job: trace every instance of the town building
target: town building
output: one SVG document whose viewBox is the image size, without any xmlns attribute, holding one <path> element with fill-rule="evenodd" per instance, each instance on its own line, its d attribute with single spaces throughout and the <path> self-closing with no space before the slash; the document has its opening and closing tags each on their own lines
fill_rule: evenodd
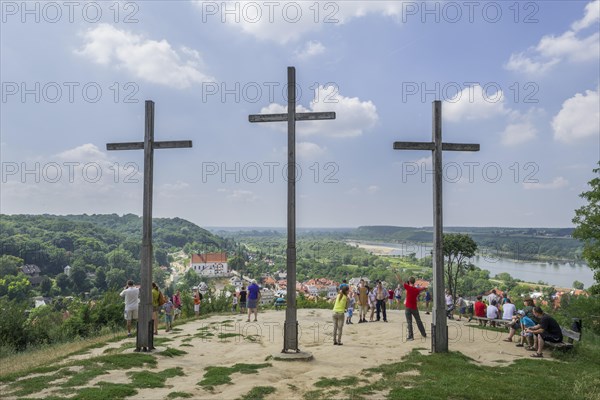
<svg viewBox="0 0 600 400">
<path fill-rule="evenodd" d="M 224 276 L 228 275 L 227 253 L 223 252 L 219 253 L 191 254 L 190 269 L 194 270 L 198 275 L 208 277 Z"/>
</svg>

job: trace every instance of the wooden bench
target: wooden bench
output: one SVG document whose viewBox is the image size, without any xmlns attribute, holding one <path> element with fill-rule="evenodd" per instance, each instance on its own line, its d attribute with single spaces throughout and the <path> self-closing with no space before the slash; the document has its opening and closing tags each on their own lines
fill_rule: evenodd
<svg viewBox="0 0 600 400">
<path fill-rule="evenodd" d="M 574 346 L 574 341 L 581 341 L 581 332 L 576 332 L 572 330 L 567 329 L 561 326 L 561 330 L 563 335 L 563 341 L 558 343 L 551 342 L 549 341 L 545 341 L 544 344 L 549 346 L 553 348 L 568 350 L 572 349 Z M 567 340 L 567 342 L 564 341 Z"/>
<path fill-rule="evenodd" d="M 492 319 L 484 317 L 482 317 L 473 316 L 467 320 L 469 321 L 474 320 L 481 321 L 485 322 L 487 325 L 487 322 L 495 322 L 496 326 L 501 325 L 506 325 L 510 324 L 513 320 L 496 319 Z"/>
</svg>

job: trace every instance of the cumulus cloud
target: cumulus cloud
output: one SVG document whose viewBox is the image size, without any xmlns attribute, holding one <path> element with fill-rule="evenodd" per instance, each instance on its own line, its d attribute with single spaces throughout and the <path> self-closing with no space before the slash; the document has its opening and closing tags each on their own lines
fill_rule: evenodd
<svg viewBox="0 0 600 400">
<path fill-rule="evenodd" d="M 159 41 L 145 38 L 141 35 L 118 29 L 108 24 L 100 24 L 83 33 L 85 44 L 75 53 L 99 65 L 108 66 L 127 71 L 134 77 L 158 84 L 170 86 L 180 89 L 187 88 L 193 84 L 205 81 L 213 81 L 215 79 L 202 72 L 203 64 L 200 52 L 183 46 L 179 50 L 174 49 L 170 43 L 164 39 Z"/>
<path fill-rule="evenodd" d="M 361 18 L 372 14 L 399 19 L 403 6 L 401 1 L 355 1 L 333 2 L 301 2 L 289 1 L 266 3 L 250 1 L 195 1 L 203 23 L 214 21 L 224 23 L 260 40 L 274 41 L 283 44 L 297 40 L 308 33 L 321 30 L 324 26 L 339 25 L 347 23 L 354 19 Z"/>
<path fill-rule="evenodd" d="M 340 95 L 337 88 L 333 86 L 324 87 L 320 85 L 315 91 L 315 95 L 308 108 L 298 104 L 296 113 L 311 112 L 322 112 L 329 111 L 336 112 L 336 120 L 308 121 L 297 122 L 297 134 L 306 136 L 319 135 L 333 137 L 355 137 L 374 127 L 379 118 L 374 104 L 370 101 L 362 101 L 357 97 L 347 97 Z M 282 113 L 287 113 L 287 105 L 273 103 L 261 109 L 261 114 Z M 286 122 L 266 124 L 270 127 L 283 131 L 287 130 Z"/>
<path fill-rule="evenodd" d="M 321 54 L 325 52 L 326 48 L 321 42 L 317 41 L 307 41 L 303 47 L 295 52 L 296 57 L 300 60 L 306 60 Z"/>
<path fill-rule="evenodd" d="M 565 187 L 569 184 L 568 180 L 561 176 L 555 178 L 552 182 L 546 183 L 523 183 L 523 188 L 527 190 L 553 190 L 560 189 Z"/>
<path fill-rule="evenodd" d="M 468 86 L 451 98 L 445 101 L 443 107 L 443 118 L 451 122 L 459 122 L 465 120 L 475 120 L 486 119 L 492 117 L 505 115 L 510 112 L 505 106 L 505 98 L 502 90 L 486 90 L 478 84 L 472 86 Z"/>
<path fill-rule="evenodd" d="M 298 156 L 304 158 L 312 159 L 317 158 L 325 154 L 326 148 L 320 146 L 315 143 L 309 142 L 298 142 L 296 145 L 296 151 Z"/>
<path fill-rule="evenodd" d="M 543 36 L 539 43 L 523 52 L 513 53 L 505 65 L 506 69 L 519 72 L 523 72 L 530 75 L 545 73 L 557 64 L 563 61 L 574 63 L 579 63 L 597 60 L 600 43 L 600 33 L 596 31 L 586 36 L 580 32 L 599 22 L 600 0 L 596 0 L 587 4 L 584 17 L 571 25 L 571 29 L 557 36 L 553 35 Z"/>
<path fill-rule="evenodd" d="M 573 97 L 568 99 L 562 104 L 562 108 L 552 121 L 552 126 L 555 139 L 564 142 L 571 142 L 591 137 L 599 138 L 600 134 L 600 106 L 599 91 L 587 90 L 584 94 L 578 93 Z"/>
</svg>

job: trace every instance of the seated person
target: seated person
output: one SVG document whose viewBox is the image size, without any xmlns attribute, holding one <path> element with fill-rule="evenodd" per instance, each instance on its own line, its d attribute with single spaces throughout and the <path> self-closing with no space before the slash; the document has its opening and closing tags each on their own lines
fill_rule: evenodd
<svg viewBox="0 0 600 400">
<path fill-rule="evenodd" d="M 487 307 L 486 313 L 486 317 L 489 319 L 498 319 L 499 317 L 499 311 L 497 307 L 497 303 L 496 300 L 492 300 L 491 304 Z M 496 323 L 494 321 L 490 321 L 490 326 L 495 327 Z"/>
<path fill-rule="evenodd" d="M 476 317 L 485 318 L 486 318 L 486 310 L 487 306 L 486 305 L 482 300 L 482 295 L 477 295 L 477 300 L 474 304 L 474 313 Z M 487 323 L 487 321 L 481 321 L 480 319 L 479 324 L 485 326 Z"/>
<path fill-rule="evenodd" d="M 534 321 L 526 315 L 524 310 L 520 310 L 517 315 L 519 317 L 520 321 L 521 335 L 519 343 L 515 346 L 520 347 L 524 347 L 526 341 L 529 348 L 534 348 L 534 338 L 532 333 L 527 331 L 527 329 L 532 327 L 536 325 L 535 321 Z"/>
<path fill-rule="evenodd" d="M 562 331 L 556 320 L 549 315 L 543 312 L 542 308 L 538 306 L 533 309 L 534 316 L 540 320 L 539 324 L 527 329 L 527 331 L 537 336 L 537 349 L 533 348 L 537 352 L 530 356 L 538 359 L 543 357 L 543 349 L 545 341 L 549 341 L 555 343 L 560 343 L 563 339 Z"/>
</svg>

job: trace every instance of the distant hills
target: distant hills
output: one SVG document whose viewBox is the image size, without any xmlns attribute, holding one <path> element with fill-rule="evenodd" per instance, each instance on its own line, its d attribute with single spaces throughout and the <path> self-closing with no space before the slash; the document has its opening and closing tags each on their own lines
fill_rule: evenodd
<svg viewBox="0 0 600 400">
<path fill-rule="evenodd" d="M 140 260 L 142 218 L 132 214 L 120 216 L 116 214 L 104 215 L 69 215 L 65 216 L 49 215 L 8 215 L 0 214 L 0 255 L 11 255 L 23 259 L 25 264 L 37 264 L 41 269 L 43 274 L 55 275 L 63 271 L 64 265 L 91 265 L 97 267 L 107 266 L 110 253 L 118 249 L 126 251 L 135 260 Z M 158 263 L 163 263 L 166 259 L 166 253 L 172 248 L 181 248 L 187 245 L 192 245 L 196 248 L 205 248 L 225 250 L 234 248 L 233 240 L 220 237 L 186 220 L 179 218 L 155 218 L 153 222 L 153 244 Z"/>
</svg>

